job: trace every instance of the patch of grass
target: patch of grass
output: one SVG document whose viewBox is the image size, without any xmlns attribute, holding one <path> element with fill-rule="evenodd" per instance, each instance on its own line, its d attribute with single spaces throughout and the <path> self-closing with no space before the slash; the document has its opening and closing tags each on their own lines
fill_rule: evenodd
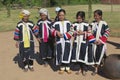
<svg viewBox="0 0 120 80">
<path fill-rule="evenodd" d="M 120 17 L 119 12 L 120 14 L 120 8 L 119 10 L 120 5 L 113 5 L 113 10 L 111 13 L 111 5 L 105 5 L 98 4 L 91 6 L 94 8 L 91 10 L 101 9 L 103 12 L 103 18 L 108 24 L 111 30 L 111 36 L 115 36 L 120 37 Z M 21 10 L 19 9 L 17 10 L 11 10 L 11 17 L 7 18 L 6 15 L 7 17 L 6 13 L 6 10 L 1 10 L 0 13 L 0 32 L 5 31 L 14 30 L 18 21 L 20 20 L 19 18 L 19 14 Z M 62 8 L 66 10 L 67 16 L 66 14 L 66 19 L 71 20 L 69 21 L 74 22 L 75 20 L 75 16 L 78 10 L 79 11 L 85 11 L 86 13 L 86 20 L 91 22 L 93 19 L 93 14 L 92 17 L 89 21 L 88 18 L 88 5 L 73 5 L 75 6 L 71 5 L 73 6 L 62 6 Z M 31 13 L 30 20 L 32 20 L 36 25 L 36 23 L 38 19 L 35 17 L 39 17 L 38 10 L 39 9 L 35 9 L 36 8 L 32 9 L 29 9 L 29 10 Z M 50 16 L 51 18 L 55 18 L 56 14 L 55 13 L 55 7 L 50 7 L 52 8 L 46 8 L 49 10 Z"/>
</svg>

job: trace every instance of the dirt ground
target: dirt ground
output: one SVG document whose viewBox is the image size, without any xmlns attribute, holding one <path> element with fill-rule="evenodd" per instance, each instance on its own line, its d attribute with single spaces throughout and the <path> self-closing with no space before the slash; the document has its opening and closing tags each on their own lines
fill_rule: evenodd
<svg viewBox="0 0 120 80">
<path fill-rule="evenodd" d="M 99 75 L 91 76 L 91 71 L 88 71 L 87 75 L 86 76 L 82 76 L 82 74 L 78 75 L 75 75 L 75 71 L 71 72 L 73 73 L 69 75 L 66 73 L 62 75 L 60 75 L 59 76 L 58 71 L 54 71 L 50 66 L 46 67 L 45 68 L 42 64 L 41 66 L 35 59 L 34 67 L 35 71 L 33 72 L 27 71 L 29 72 L 25 72 L 20 68 L 19 67 L 17 63 L 16 65 L 14 61 L 13 61 L 18 52 L 18 50 L 19 49 L 15 48 L 15 41 L 13 39 L 13 31 L 9 31 L 11 32 L 1 32 L 0 35 L 1 39 L 0 40 L 0 80 L 110 80 L 106 78 Z M 107 48 L 108 46 L 107 51 L 107 55 L 112 54 L 116 54 L 114 53 L 120 54 L 120 38 L 115 38 L 111 37 L 108 39 Z M 38 46 L 37 42 L 36 45 Z"/>
</svg>

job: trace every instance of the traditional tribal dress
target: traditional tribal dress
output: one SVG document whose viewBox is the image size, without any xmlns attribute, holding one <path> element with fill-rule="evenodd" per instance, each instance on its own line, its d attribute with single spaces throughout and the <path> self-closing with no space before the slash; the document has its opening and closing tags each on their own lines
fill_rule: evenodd
<svg viewBox="0 0 120 80">
<path fill-rule="evenodd" d="M 14 40 L 18 41 L 19 43 L 19 52 L 21 56 L 25 66 L 28 65 L 33 65 L 33 60 L 32 62 L 34 51 L 34 47 L 33 34 L 36 34 L 38 31 L 36 26 L 34 26 L 33 22 L 30 21 L 26 22 L 20 21 L 17 25 L 17 26 L 14 33 Z"/>
<path fill-rule="evenodd" d="M 95 64 L 100 64 L 103 57 L 106 51 L 106 42 L 109 35 L 109 33 L 110 31 L 108 26 L 106 22 L 105 21 L 101 21 L 98 23 L 99 22 L 94 22 L 90 25 L 92 26 L 92 31 L 94 36 L 96 40 L 100 40 L 101 42 L 101 44 L 100 45 L 92 44 L 93 51 L 94 55 Z"/>
<path fill-rule="evenodd" d="M 94 42 L 95 41 L 94 37 L 90 32 L 91 29 L 90 28 L 88 23 L 82 22 L 80 23 L 76 22 L 73 24 L 74 32 L 74 39 L 72 53 L 72 62 L 80 62 L 86 64 L 88 64 L 89 56 L 92 56 L 92 54 L 89 54 L 88 49 L 88 43 Z M 77 35 L 76 33 L 77 31 L 81 31 L 85 33 L 82 35 Z"/>
<path fill-rule="evenodd" d="M 53 48 L 52 42 L 51 38 L 52 40 L 51 33 L 51 21 L 50 20 L 46 20 L 44 21 L 40 19 L 37 23 L 38 28 L 39 26 L 39 31 L 38 38 L 42 39 L 41 40 L 39 49 L 40 51 L 41 56 L 43 60 L 47 59 L 51 59 L 53 56 L 53 52 L 52 48 Z"/>
<path fill-rule="evenodd" d="M 67 21 L 58 21 L 53 24 L 52 35 L 53 35 L 56 36 L 56 37 L 55 41 L 56 39 L 56 47 L 55 45 L 56 49 L 55 47 L 56 51 L 55 49 L 56 57 L 56 65 L 61 65 L 61 63 L 65 64 L 69 64 L 71 59 L 71 53 L 72 49 L 70 48 L 72 48 L 70 38 L 71 37 L 70 34 L 66 33 L 69 32 L 71 27 L 71 23 L 70 22 L 66 20 Z M 55 31 L 59 31 L 60 33 L 64 35 L 64 37 L 62 38 L 60 38 L 57 36 L 56 35 L 55 32 Z"/>
</svg>

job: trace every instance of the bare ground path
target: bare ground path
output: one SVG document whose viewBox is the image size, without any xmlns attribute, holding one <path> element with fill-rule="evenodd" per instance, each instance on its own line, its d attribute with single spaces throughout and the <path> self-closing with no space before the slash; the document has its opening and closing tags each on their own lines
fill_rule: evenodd
<svg viewBox="0 0 120 80">
<path fill-rule="evenodd" d="M 59 75 L 57 71 L 53 71 L 50 67 L 49 65 L 46 69 L 44 66 L 40 65 L 35 61 L 35 62 L 34 66 L 35 70 L 34 72 L 27 71 L 29 72 L 23 72 L 22 69 L 19 68 L 17 64 L 15 64 L 13 60 L 17 53 L 18 53 L 18 49 L 16 48 L 15 47 L 15 41 L 13 39 L 13 31 L 9 31 L 11 32 L 1 32 L 0 35 L 1 39 L 0 37 L 0 80 L 109 80 L 99 75 L 93 76 L 91 76 L 91 72 L 89 70 L 86 76 L 85 77 L 80 74 L 81 75 L 75 75 L 75 72 L 71 72 L 73 73 L 69 75 L 66 73 L 62 75 Z M 120 49 L 118 49 L 118 48 L 120 44 L 120 38 L 116 38 L 110 37 L 109 39 L 109 43 L 111 44 L 107 44 L 108 48 L 107 53 L 108 55 L 111 54 L 115 53 L 120 54 Z"/>
</svg>

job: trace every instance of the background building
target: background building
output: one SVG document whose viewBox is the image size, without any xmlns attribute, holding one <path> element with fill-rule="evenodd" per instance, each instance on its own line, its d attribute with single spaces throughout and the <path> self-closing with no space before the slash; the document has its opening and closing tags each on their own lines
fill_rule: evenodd
<svg viewBox="0 0 120 80">
<path fill-rule="evenodd" d="M 120 4 L 120 0 L 101 0 L 101 3 L 106 4 L 112 4 L 110 3 L 115 4 Z"/>
</svg>

